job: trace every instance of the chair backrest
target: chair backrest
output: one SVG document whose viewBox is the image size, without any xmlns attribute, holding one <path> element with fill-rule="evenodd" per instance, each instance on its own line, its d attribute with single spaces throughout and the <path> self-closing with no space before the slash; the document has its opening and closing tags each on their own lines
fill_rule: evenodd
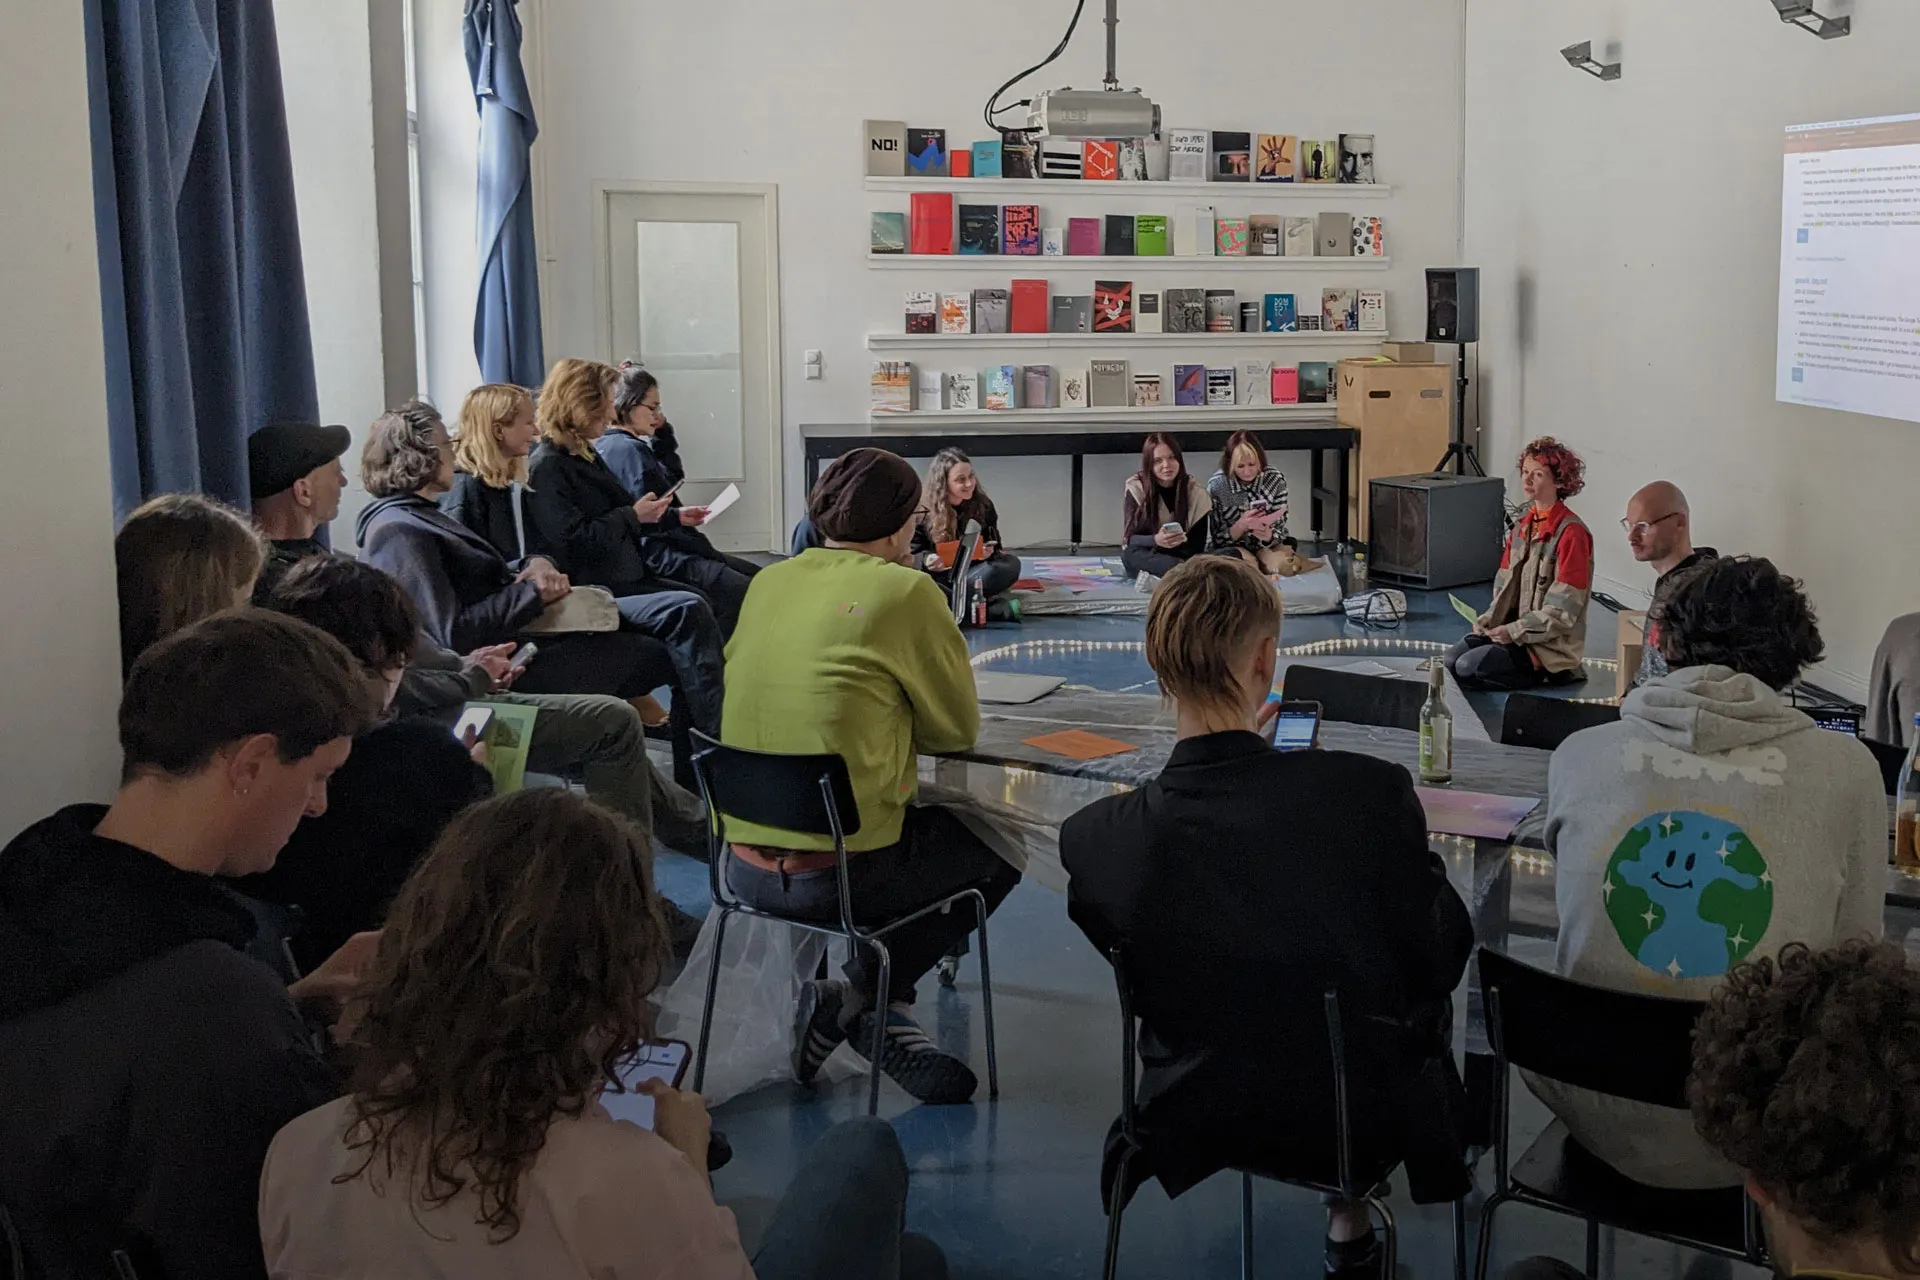
<svg viewBox="0 0 1920 1280">
<path fill-rule="evenodd" d="M 1527 965 L 1485 948 L 1477 955 L 1494 1053 L 1506 1062 L 1569 1085 L 1653 1105 L 1686 1109 L 1686 1084 L 1692 1064 L 1692 1029 L 1705 1005 L 1701 1002 L 1622 992 L 1581 983 Z"/>
<path fill-rule="evenodd" d="M 791 755 L 757 751 L 725 745 L 694 730 L 694 765 L 715 820 L 729 817 L 757 825 L 823 836 L 850 836 L 860 830 L 860 816 L 844 759 L 836 754 Z"/>
<path fill-rule="evenodd" d="M 1862 741 L 1869 748 L 1880 768 L 1886 792 L 1890 797 L 1898 794 L 1902 773 L 1905 765 L 1906 749 L 1862 737 Z"/>
<path fill-rule="evenodd" d="M 1503 745 L 1531 747 L 1553 751 L 1568 737 L 1581 730 L 1615 722 L 1620 718 L 1620 708 L 1612 705 L 1580 702 L 1516 692 L 1508 697 L 1503 714 L 1500 741 Z"/>
<path fill-rule="evenodd" d="M 305 928 L 305 912 L 298 906 L 269 902 L 227 887 L 227 892 L 253 915 L 256 927 L 254 936 L 246 948 L 247 954 L 270 967 L 283 982 L 291 984 L 302 976 L 290 944 Z"/>
<path fill-rule="evenodd" d="M 1347 723 L 1418 730 L 1420 711 L 1428 694 L 1424 682 L 1356 674 L 1297 662 L 1285 669 L 1283 693 L 1287 699 L 1316 701 L 1321 705 L 1323 719 Z"/>
</svg>

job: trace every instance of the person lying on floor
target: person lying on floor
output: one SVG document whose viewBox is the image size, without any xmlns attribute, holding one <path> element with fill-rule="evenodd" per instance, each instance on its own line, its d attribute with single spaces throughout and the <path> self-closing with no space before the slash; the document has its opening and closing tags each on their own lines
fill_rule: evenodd
<svg viewBox="0 0 1920 1280">
<path fill-rule="evenodd" d="M 911 548 L 919 564 L 951 590 L 954 568 L 943 555 L 940 544 L 957 542 L 968 525 L 978 526 L 985 557 L 972 563 L 966 572 L 987 600 L 992 620 L 1019 620 L 1018 609 L 1007 596 L 1020 575 L 1021 561 L 1003 548 L 996 507 L 981 486 L 968 455 L 955 447 L 939 450 L 929 465 Z M 966 554 L 965 546 L 956 554 Z"/>
</svg>

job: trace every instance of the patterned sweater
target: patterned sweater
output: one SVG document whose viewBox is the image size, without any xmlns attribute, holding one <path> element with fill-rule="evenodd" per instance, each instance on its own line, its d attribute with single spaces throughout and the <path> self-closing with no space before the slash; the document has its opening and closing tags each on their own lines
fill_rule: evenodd
<svg viewBox="0 0 1920 1280">
<path fill-rule="evenodd" d="M 1294 543 L 1288 533 L 1285 516 L 1288 505 L 1288 489 L 1284 475 L 1277 469 L 1267 468 L 1249 484 L 1226 472 L 1216 471 L 1207 483 L 1218 544 L 1259 548 L 1273 548 Z M 1264 539 L 1251 531 L 1233 539 L 1228 531 L 1257 504 L 1282 513 L 1282 518 L 1273 523 L 1269 536 Z"/>
</svg>

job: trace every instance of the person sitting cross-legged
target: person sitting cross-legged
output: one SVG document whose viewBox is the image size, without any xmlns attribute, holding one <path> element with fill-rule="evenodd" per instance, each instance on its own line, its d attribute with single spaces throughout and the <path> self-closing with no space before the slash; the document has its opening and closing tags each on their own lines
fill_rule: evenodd
<svg viewBox="0 0 1920 1280">
<path fill-rule="evenodd" d="M 974 744 L 980 715 L 966 645 L 937 584 L 907 563 L 922 486 L 908 462 L 884 450 L 862 447 L 837 459 L 814 491 L 810 512 L 827 544 L 763 569 L 754 579 L 729 649 L 722 740 L 733 747 L 789 754 L 834 753 L 845 758 L 858 808 L 859 828 L 847 837 L 851 898 L 857 923 L 877 925 L 973 887 L 995 909 L 1020 876 L 946 808 L 916 804 L 918 754 L 959 750 Z M 890 990 L 878 991 L 873 956 L 855 946 L 845 979 L 810 982 L 804 987 L 795 1040 L 795 1076 L 805 1083 L 850 1032 L 855 1050 L 870 1050 L 874 1018 L 886 1019 L 881 1069 L 920 1101 L 954 1103 L 969 1099 L 978 1083 L 967 1065 L 936 1047 L 910 1018 L 917 983 L 975 925 L 966 905 L 924 916 L 885 937 L 891 957 Z M 729 885 L 749 906 L 835 925 L 840 919 L 835 857 L 830 838 L 727 821 Z"/>
<path fill-rule="evenodd" d="M 1223 1168 L 1275 1168 L 1334 1178 L 1335 1129 L 1323 993 L 1337 986 L 1347 1028 L 1354 1154 L 1362 1167 L 1387 1168 L 1404 1160 L 1415 1201 L 1449 1200 L 1465 1189 L 1464 1138 L 1454 1129 L 1465 1095 L 1450 1054 L 1451 994 L 1461 978 L 1473 941 L 1468 913 L 1428 843 L 1425 818 L 1406 768 L 1367 756 L 1327 749 L 1279 753 L 1263 738 L 1281 623 L 1280 600 L 1260 571 L 1237 557 L 1199 556 L 1169 572 L 1152 594 L 1146 625 L 1146 657 L 1177 712 L 1178 741 L 1161 775 L 1132 792 L 1097 801 L 1065 821 L 1060 836 L 1071 918 L 1104 955 L 1119 949 L 1141 1026 L 1138 1107 L 1143 1150 L 1127 1163 L 1129 1184 L 1155 1177 L 1176 1196 Z M 1328 1225 L 1327 1271 L 1343 1277 L 1378 1277 L 1382 1260 L 1364 1204 L 1335 1203 Z M 1112 1191 L 1122 1140 L 1117 1124 L 1109 1139 L 1102 1193 Z M 1305 1171 L 1287 1162 L 1300 1152 L 1325 1155 Z"/>
</svg>

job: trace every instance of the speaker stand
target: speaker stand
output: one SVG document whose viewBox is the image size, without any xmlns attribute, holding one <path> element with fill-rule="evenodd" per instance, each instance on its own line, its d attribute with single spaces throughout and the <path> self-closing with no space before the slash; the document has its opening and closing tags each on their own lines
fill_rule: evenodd
<svg viewBox="0 0 1920 1280">
<path fill-rule="evenodd" d="M 1435 473 L 1448 471 L 1450 463 L 1454 474 L 1482 476 L 1486 474 L 1479 459 L 1474 445 L 1467 441 L 1465 435 L 1465 404 L 1469 383 L 1466 360 L 1466 343 L 1458 343 L 1456 347 L 1456 383 L 1453 409 L 1451 439 L 1444 454 L 1434 468 Z"/>
</svg>

